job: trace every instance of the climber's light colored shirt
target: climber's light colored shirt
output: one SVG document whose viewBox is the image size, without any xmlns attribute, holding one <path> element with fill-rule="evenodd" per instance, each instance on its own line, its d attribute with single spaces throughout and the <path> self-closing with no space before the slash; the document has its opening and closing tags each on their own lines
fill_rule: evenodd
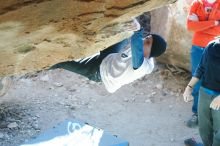
<svg viewBox="0 0 220 146">
<path fill-rule="evenodd" d="M 142 65 L 138 68 L 139 69 L 134 70 L 132 64 L 132 59 L 131 50 L 130 46 L 128 46 L 124 48 L 118 53 L 113 53 L 104 58 L 100 66 L 100 72 L 102 80 L 108 92 L 112 93 L 114 92 L 121 87 L 126 84 L 128 84 L 134 81 L 135 80 L 140 78 L 147 74 L 149 74 L 153 71 L 154 67 L 154 62 L 153 58 L 145 58 Z"/>
</svg>

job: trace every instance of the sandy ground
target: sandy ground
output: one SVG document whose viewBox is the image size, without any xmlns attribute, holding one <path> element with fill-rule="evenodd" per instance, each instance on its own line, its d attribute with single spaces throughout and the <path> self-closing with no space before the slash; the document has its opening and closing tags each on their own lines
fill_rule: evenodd
<svg viewBox="0 0 220 146">
<path fill-rule="evenodd" d="M 158 65 L 153 74 L 147 75 L 141 79 L 123 87 L 114 94 L 109 94 L 104 88 L 104 84 L 92 82 L 81 76 L 66 70 L 60 69 L 50 70 L 18 77 L 13 77 L 11 85 L 7 93 L 0 98 L 0 106 L 1 110 L 0 115 L 0 146 L 15 146 L 21 144 L 31 138 L 35 137 L 42 132 L 65 120 L 73 118 L 87 122 L 91 125 L 101 128 L 128 141 L 131 146 L 183 146 L 183 140 L 192 136 L 199 138 L 198 130 L 186 128 L 184 122 L 191 114 L 191 103 L 184 103 L 182 99 L 182 93 L 187 80 L 182 73 L 175 72 L 179 75 L 173 75 L 175 71 L 171 72 L 162 65 Z"/>
</svg>

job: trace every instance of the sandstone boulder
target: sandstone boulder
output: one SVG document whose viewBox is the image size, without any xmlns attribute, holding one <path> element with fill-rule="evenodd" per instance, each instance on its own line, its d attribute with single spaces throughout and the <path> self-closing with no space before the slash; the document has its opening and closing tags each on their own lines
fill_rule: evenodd
<svg viewBox="0 0 220 146">
<path fill-rule="evenodd" d="M 166 55 L 161 56 L 158 60 L 162 62 L 184 68 L 184 69 L 189 70 L 190 68 L 190 50 L 192 43 L 191 44 L 192 36 L 192 32 L 189 32 L 186 27 L 186 20 L 190 5 L 192 1 L 193 0 L 187 0 L 181 1 L 179 0 L 174 4 L 151 11 L 151 32 L 160 34 L 165 37 L 168 42 L 168 48 L 165 54 Z M 161 17 L 161 14 L 163 14 L 163 17 Z"/>
</svg>

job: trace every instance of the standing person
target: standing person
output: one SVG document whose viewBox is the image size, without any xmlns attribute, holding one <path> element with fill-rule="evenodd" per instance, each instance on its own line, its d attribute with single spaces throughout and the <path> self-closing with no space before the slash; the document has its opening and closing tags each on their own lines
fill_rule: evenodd
<svg viewBox="0 0 220 146">
<path fill-rule="evenodd" d="M 191 5 L 187 20 L 187 28 L 188 30 L 193 32 L 192 46 L 191 51 L 191 68 L 192 74 L 194 73 L 196 68 L 198 65 L 202 55 L 204 49 L 210 41 L 214 40 L 214 38 L 220 34 L 220 27 L 219 23 L 220 17 L 220 0 L 194 0 Z M 189 127 L 193 127 L 197 126 L 198 122 L 198 114 L 197 114 L 199 90 L 201 84 L 200 80 L 195 86 L 193 90 L 192 95 L 194 98 L 192 109 L 193 114 L 191 118 L 187 121 L 187 126 Z"/>
<path fill-rule="evenodd" d="M 197 84 L 201 78 L 201 87 L 199 93 L 198 117 L 199 121 L 198 126 L 199 124 L 199 130 L 204 146 L 220 146 L 220 38 L 211 42 L 206 48 L 202 56 L 202 58 L 191 80 L 188 84 L 183 95 L 185 103 L 191 100 L 191 93 L 193 92 L 193 88 L 195 88 L 196 82 Z M 188 146 L 197 146 L 197 142 L 192 139 L 189 139 L 184 142 Z"/>
</svg>

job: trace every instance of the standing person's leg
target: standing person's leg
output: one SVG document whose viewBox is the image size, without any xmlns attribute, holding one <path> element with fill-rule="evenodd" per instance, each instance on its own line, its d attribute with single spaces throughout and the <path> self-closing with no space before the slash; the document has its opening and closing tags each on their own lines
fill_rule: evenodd
<svg viewBox="0 0 220 146">
<path fill-rule="evenodd" d="M 187 126 L 190 127 L 195 127 L 198 123 L 198 119 L 197 115 L 198 111 L 198 103 L 199 93 L 199 89 L 201 85 L 201 81 L 199 81 L 194 87 L 192 94 L 192 95 L 194 98 L 193 102 L 192 111 L 194 113 L 190 120 L 188 121 L 187 122 Z M 200 62 L 202 55 L 204 51 L 204 48 L 202 48 L 198 46 L 192 46 L 190 54 L 191 54 L 191 68 L 192 76 L 196 70 L 197 67 Z"/>
<path fill-rule="evenodd" d="M 212 95 L 206 94 L 203 87 L 201 87 L 199 93 L 199 99 L 198 114 L 199 124 L 198 122 L 200 135 L 201 136 L 204 146 L 214 146 L 212 145 L 213 141 L 213 130 L 212 117 L 212 113 L 210 107 L 210 105 L 212 101 Z"/>
<path fill-rule="evenodd" d="M 220 110 L 212 110 L 213 124 L 214 134 L 213 145 L 211 146 L 220 146 Z"/>
</svg>

